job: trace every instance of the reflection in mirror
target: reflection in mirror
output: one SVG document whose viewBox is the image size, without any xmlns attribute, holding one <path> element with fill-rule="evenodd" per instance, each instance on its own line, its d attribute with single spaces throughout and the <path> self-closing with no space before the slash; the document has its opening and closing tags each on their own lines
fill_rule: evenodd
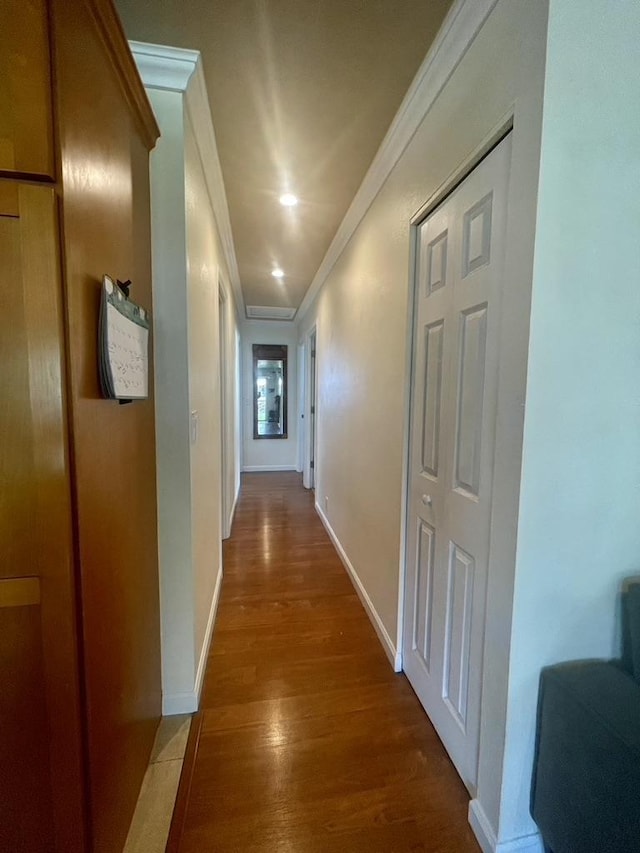
<svg viewBox="0 0 640 853">
<path fill-rule="evenodd" d="M 287 438 L 287 346 L 259 344 L 253 344 L 254 421 L 254 438 Z"/>
</svg>

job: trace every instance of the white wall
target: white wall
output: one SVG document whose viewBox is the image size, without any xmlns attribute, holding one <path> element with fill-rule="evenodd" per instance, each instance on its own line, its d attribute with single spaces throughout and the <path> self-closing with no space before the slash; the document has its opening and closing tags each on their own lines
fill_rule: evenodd
<svg viewBox="0 0 640 853">
<path fill-rule="evenodd" d="M 297 347 L 298 341 L 297 326 L 292 322 L 246 320 L 241 324 L 242 358 L 243 441 L 242 468 L 246 471 L 275 470 L 296 470 L 297 464 L 299 415 L 297 407 Z M 287 439 L 253 439 L 253 363 L 252 348 L 253 344 L 275 344 L 288 346 L 287 415 Z"/>
<path fill-rule="evenodd" d="M 221 458 L 219 318 L 219 290 L 218 273 L 221 257 L 216 237 L 215 219 L 208 195 L 206 182 L 192 124 L 187 113 L 185 117 L 184 157 L 185 163 L 187 258 L 187 283 L 189 356 L 188 373 L 191 417 L 198 420 L 192 426 L 190 463 L 192 562 L 195 615 L 194 626 L 194 666 L 197 674 L 202 656 L 206 657 L 215 603 L 214 594 L 222 572 L 222 481 Z"/>
<path fill-rule="evenodd" d="M 227 539 L 231 534 L 231 527 L 240 488 L 241 458 L 242 449 L 240 408 L 241 404 L 240 366 L 241 358 L 239 339 L 239 328 L 234 301 L 230 294 L 226 279 L 221 274 L 220 283 L 222 301 L 219 307 L 220 317 L 221 347 L 224 351 L 222 370 L 223 393 L 226 401 L 223 414 L 222 453 L 222 477 L 224 483 L 222 513 L 222 536 Z"/>
<path fill-rule="evenodd" d="M 521 423 L 523 376 L 514 364 L 501 363 L 500 384 L 508 404 L 498 414 L 498 489 L 494 528 L 510 531 L 492 552 L 483 700 L 479 782 L 472 818 L 484 850 L 541 850 L 528 810 L 538 678 L 542 665 L 568 658 L 611 655 L 619 651 L 618 592 L 621 578 L 637 572 L 640 559 L 640 420 L 637 389 L 640 372 L 640 258 L 637 236 L 640 219 L 640 120 L 636 108 L 640 18 L 635 0 L 552 0 L 547 35 L 547 3 L 501 0 L 495 7 L 330 272 L 316 302 L 300 322 L 302 335 L 317 320 L 320 393 L 318 495 L 328 495 L 330 521 L 389 633 L 396 627 L 397 583 L 395 557 L 400 540 L 403 427 L 401 415 L 405 404 L 409 228 L 410 216 L 439 188 L 505 113 L 515 112 L 505 296 L 523 293 L 521 323 L 511 331 L 528 349 L 526 421 L 522 447 L 500 445 L 505 423 Z M 530 343 L 526 300 L 527 280 L 532 301 Z M 385 410 L 397 416 L 380 418 L 380 388 L 384 388 Z M 522 476 L 519 504 L 517 482 L 521 466 Z"/>
<path fill-rule="evenodd" d="M 513 125 L 505 299 L 510 300 L 509 312 L 518 318 L 513 330 L 515 358 L 501 365 L 499 382 L 498 465 L 494 495 L 497 533 L 492 551 L 482 715 L 481 747 L 477 801 L 491 834 L 498 835 L 506 706 L 521 442 L 503 442 L 503 435 L 521 436 L 528 332 L 528 311 L 533 272 L 534 236 L 546 41 L 547 3 L 524 0 L 503 0 L 497 3 L 442 89 L 326 278 L 314 304 L 300 321 L 301 340 L 313 323 L 317 323 L 319 376 L 317 493 L 320 504 L 328 497 L 327 518 L 373 606 L 375 616 L 399 648 L 399 557 L 402 539 L 401 511 L 408 384 L 407 341 L 410 335 L 408 304 L 410 289 L 410 220 L 445 185 L 479 146 L 512 114 Z"/>
<path fill-rule="evenodd" d="M 222 575 L 221 541 L 224 527 L 228 528 L 239 482 L 240 426 L 237 415 L 237 318 L 234 301 L 228 289 L 229 269 L 220 234 L 203 150 L 213 143 L 204 137 L 212 133 L 197 53 L 160 48 L 132 45 L 162 134 L 151 158 L 156 370 L 156 426 L 158 446 L 158 493 L 162 636 L 163 710 L 165 714 L 196 711 Z M 221 426 L 220 329 L 227 343 L 225 406 L 228 422 Z M 226 444 L 226 464 L 222 465 L 221 448 L 223 432 Z M 223 486 L 230 490 L 226 508 L 223 504 Z M 219 306 L 220 286 L 226 291 L 223 305 Z"/>
<path fill-rule="evenodd" d="M 315 306 L 300 322 L 302 334 L 317 321 L 319 386 L 317 495 L 329 497 L 328 517 L 389 635 L 398 637 L 398 559 L 401 537 L 401 499 L 407 380 L 406 343 L 409 333 L 408 316 L 410 236 L 409 220 L 515 106 L 510 211 L 512 238 L 508 261 L 509 275 L 517 277 L 517 291 L 526 293 L 531 281 L 546 20 L 545 4 L 514 0 L 498 4 L 442 91 L 330 273 Z M 509 620 L 503 615 L 497 636 L 508 642 Z M 513 397 L 509 416 L 519 418 L 521 399 Z M 526 316 L 518 333 L 526 346 Z M 518 378 L 505 375 L 501 381 L 509 379 L 517 386 Z M 504 594 L 507 599 L 513 586 L 508 583 Z"/>
<path fill-rule="evenodd" d="M 503 837 L 525 834 L 533 827 L 527 812 L 539 668 L 556 660 L 619 655 L 618 596 L 621 578 L 637 573 L 640 562 L 640 243 L 640 114 L 638 107 L 640 16 L 637 0 L 551 0 L 550 9 L 525 432 L 513 623 L 507 735 L 500 832 Z"/>
<path fill-rule="evenodd" d="M 186 330 L 188 326 L 188 305 L 185 275 L 186 257 L 183 114 L 182 95 L 174 92 L 148 90 L 162 134 L 151 156 L 151 175 L 154 315 L 153 334 L 155 363 L 158 526 L 161 609 L 163 701 L 167 696 L 186 697 L 193 693 L 195 673 L 193 665 L 195 648 L 193 631 L 184 628 L 185 617 L 194 607 L 193 586 L 184 579 L 190 574 L 192 563 L 190 437 L 186 426 L 190 405 L 188 375 L 189 354 Z"/>
</svg>

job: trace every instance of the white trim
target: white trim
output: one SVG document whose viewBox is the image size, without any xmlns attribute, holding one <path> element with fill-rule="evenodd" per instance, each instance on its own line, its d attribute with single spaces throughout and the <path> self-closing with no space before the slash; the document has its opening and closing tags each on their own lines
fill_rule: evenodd
<svg viewBox="0 0 640 853">
<path fill-rule="evenodd" d="M 198 51 L 170 47 L 130 40 L 129 45 L 145 87 L 178 92 L 184 92 L 195 69 L 200 55 Z"/>
<path fill-rule="evenodd" d="M 298 317 L 302 318 L 312 304 L 320 289 L 380 190 L 447 82 L 469 48 L 486 19 L 498 0 L 456 0 L 445 19 L 439 32 L 417 73 L 371 165 L 329 247 L 298 310 Z"/>
<path fill-rule="evenodd" d="M 290 334 L 292 327 L 297 327 L 297 316 L 291 320 L 267 320 L 245 317 L 242 320 L 242 328 L 246 328 L 269 329 L 269 331 L 282 331 L 286 334 Z"/>
<path fill-rule="evenodd" d="M 410 284 L 410 294 L 407 303 L 407 325 L 408 333 L 405 338 L 405 376 L 409 378 L 405 384 L 405 391 L 403 411 L 402 486 L 401 499 L 401 519 L 398 581 L 397 637 L 396 641 L 402 663 L 404 647 L 404 616 L 407 549 L 407 532 L 410 466 L 410 437 L 412 393 L 415 292 L 415 253 L 416 230 L 413 226 L 410 230 L 410 246 L 408 266 L 408 280 Z"/>
<path fill-rule="evenodd" d="M 496 849 L 497 840 L 492 827 L 480 803 L 476 798 L 470 801 L 468 809 L 468 821 L 483 852 L 484 853 L 493 853 Z"/>
<path fill-rule="evenodd" d="M 304 458 L 305 436 L 306 425 L 305 420 L 305 386 L 306 364 L 306 351 L 304 343 L 297 343 L 297 350 L 296 416 L 298 427 L 298 431 L 296 471 L 302 474 L 304 479 Z"/>
<path fill-rule="evenodd" d="M 163 694 L 162 709 L 162 716 L 170 716 L 180 714 L 188 714 L 195 713 L 198 709 L 196 696 L 194 691 L 174 694 Z"/>
<path fill-rule="evenodd" d="M 232 528 L 239 496 L 240 492 L 240 488 L 238 487 L 235 492 L 230 514 L 228 521 L 228 525 L 229 535 L 230 537 Z"/>
<path fill-rule="evenodd" d="M 130 46 L 144 84 L 146 88 L 184 92 L 186 111 L 194 129 L 194 134 L 200 157 L 210 200 L 214 214 L 233 290 L 238 317 L 244 317 L 245 309 L 229 215 L 228 206 L 206 86 L 200 52 L 133 41 L 129 41 Z"/>
<path fill-rule="evenodd" d="M 350 561 L 330 523 L 317 502 L 315 508 L 339 556 L 345 567 L 358 596 L 373 626 L 387 656 L 395 672 L 401 672 L 401 657 L 383 623 L 357 573 Z"/>
<path fill-rule="evenodd" d="M 317 452 L 318 421 L 317 417 L 318 411 L 318 368 L 317 357 L 318 335 L 317 323 L 314 323 L 306 334 L 303 344 L 305 350 L 304 367 L 304 397 L 303 458 L 302 462 L 303 486 L 307 489 L 315 488 L 318 467 Z M 313 418 L 314 428 L 314 446 L 311 448 L 311 426 L 312 420 L 311 409 L 312 401 L 315 406 Z M 312 385 L 314 390 L 314 400 L 311 399 L 311 391 Z M 311 468 L 311 458 L 313 452 L 314 468 Z M 311 354 L 315 346 L 315 354 Z M 312 377 L 312 367 L 315 372 Z"/>
<path fill-rule="evenodd" d="M 222 567 L 218 573 L 213 595 L 203 643 L 200 654 L 199 662 L 193 691 L 174 694 L 163 694 L 162 709 L 163 716 L 169 716 L 177 714 L 193 713 L 198 712 L 202 687 L 220 595 L 223 573 Z"/>
<path fill-rule="evenodd" d="M 200 698 L 202 687 L 213 631 L 220 595 L 223 576 L 223 569 L 221 565 L 218 574 L 214 590 L 209 614 L 203 644 L 201 650 L 195 682 L 196 708 L 199 707 Z"/>
<path fill-rule="evenodd" d="M 295 320 L 297 309 L 293 307 L 263 306 L 251 305 L 246 305 L 246 315 L 247 319 L 267 320 L 283 321 L 287 322 Z"/>
<path fill-rule="evenodd" d="M 469 802 L 468 817 L 469 823 L 483 852 L 484 853 L 544 853 L 543 842 L 538 832 L 502 842 L 497 841 L 495 833 L 478 799 L 474 799 Z"/>
<path fill-rule="evenodd" d="M 239 317 L 244 315 L 245 307 L 240 280 L 223 176 L 219 158 L 202 63 L 198 62 L 195 73 L 186 92 L 187 111 L 194 127 L 196 141 L 198 146 L 210 198 L 231 282 Z"/>
<path fill-rule="evenodd" d="M 266 465 L 262 466 L 258 465 L 251 465 L 249 466 L 243 466 L 242 471 L 247 473 L 254 472 L 265 472 L 292 471 L 296 471 L 296 465 Z"/>
</svg>

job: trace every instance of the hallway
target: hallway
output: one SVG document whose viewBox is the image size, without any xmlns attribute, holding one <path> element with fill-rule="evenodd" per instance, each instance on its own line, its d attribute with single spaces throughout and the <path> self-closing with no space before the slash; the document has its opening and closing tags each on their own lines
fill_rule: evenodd
<svg viewBox="0 0 640 853">
<path fill-rule="evenodd" d="M 467 821 L 468 796 L 405 677 L 394 674 L 340 561 L 313 507 L 313 493 L 302 488 L 300 475 L 294 473 L 244 474 L 231 538 L 224 543 L 224 581 L 201 702 L 202 724 L 179 853 L 360 853 L 437 853 L 476 853 L 479 849 Z"/>
</svg>

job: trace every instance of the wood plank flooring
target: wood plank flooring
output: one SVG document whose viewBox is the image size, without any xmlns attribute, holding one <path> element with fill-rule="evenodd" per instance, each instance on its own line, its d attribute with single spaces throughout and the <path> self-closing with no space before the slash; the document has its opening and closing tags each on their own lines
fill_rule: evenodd
<svg viewBox="0 0 640 853">
<path fill-rule="evenodd" d="M 315 512 L 312 493 L 304 490 L 298 474 L 245 474 L 231 538 L 224 545 L 224 582 L 201 703 L 203 717 L 179 853 L 459 853 L 478 853 L 479 848 L 467 823 L 468 795 L 405 677 L 394 674 L 340 561 Z"/>
</svg>

